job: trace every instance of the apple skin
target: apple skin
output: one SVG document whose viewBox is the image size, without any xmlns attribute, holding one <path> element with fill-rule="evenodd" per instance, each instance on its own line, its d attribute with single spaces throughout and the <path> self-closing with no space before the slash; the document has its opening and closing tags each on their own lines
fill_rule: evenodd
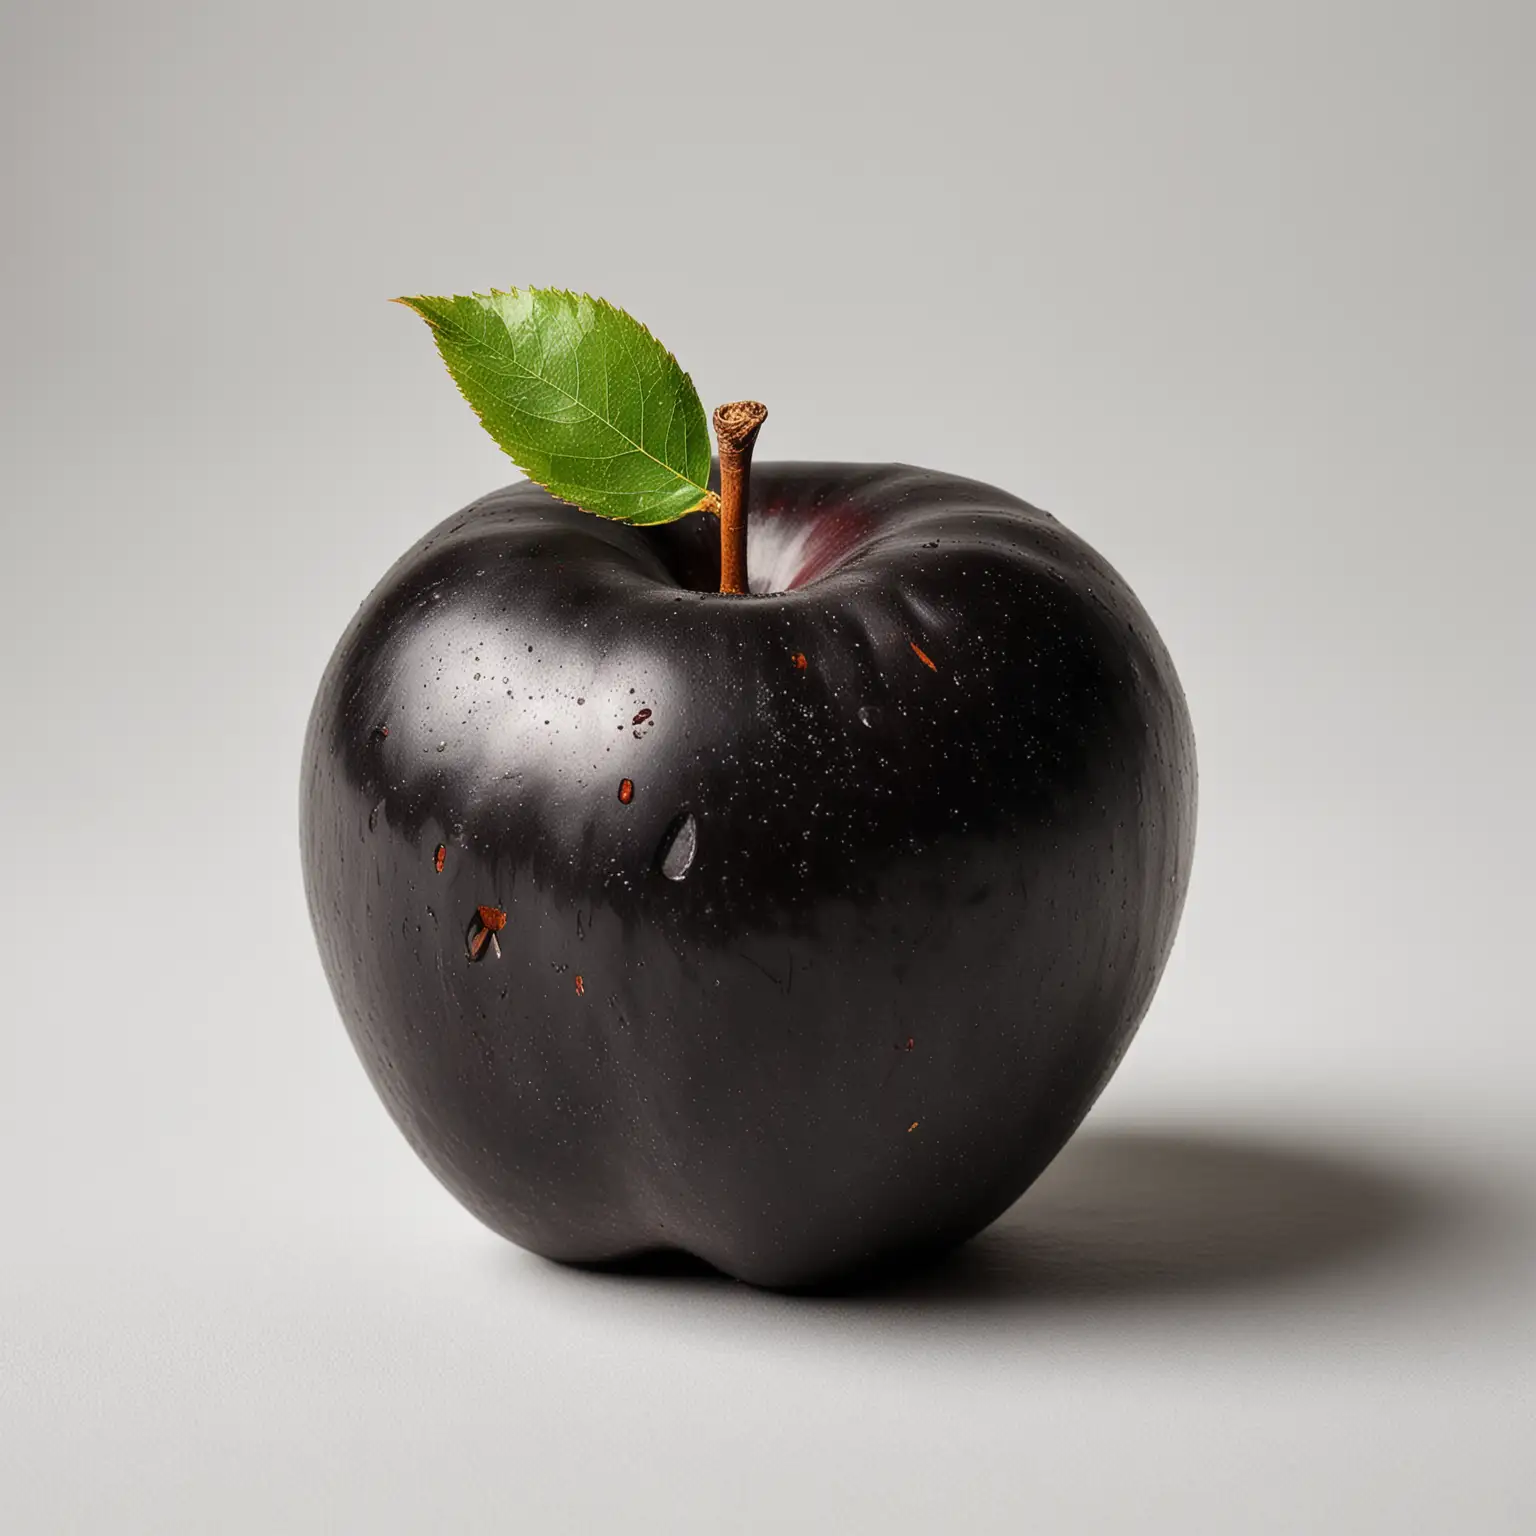
<svg viewBox="0 0 1536 1536">
<path fill-rule="evenodd" d="M 594 1262 L 677 1248 L 758 1286 L 797 1289 L 843 1281 L 964 1241 L 1008 1208 L 1061 1148 L 1116 1067 L 1149 1003 L 1175 936 L 1193 850 L 1197 777 L 1190 719 L 1171 661 L 1145 611 L 1107 562 L 1051 516 L 980 482 L 899 465 L 768 463 L 753 467 L 752 577 L 789 590 L 719 596 L 717 522 L 706 514 L 645 530 L 577 511 L 526 482 L 492 493 L 442 524 L 390 570 L 350 623 L 322 679 L 303 750 L 302 857 L 310 914 L 335 1002 L 375 1088 L 418 1155 L 469 1211 L 510 1240 L 557 1261 Z M 480 906 L 506 913 L 496 941 L 470 956 Z"/>
</svg>

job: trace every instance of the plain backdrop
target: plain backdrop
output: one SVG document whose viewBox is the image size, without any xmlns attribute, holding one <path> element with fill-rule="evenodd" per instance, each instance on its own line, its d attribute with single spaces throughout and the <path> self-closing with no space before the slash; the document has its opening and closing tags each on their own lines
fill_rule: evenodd
<svg viewBox="0 0 1536 1536">
<path fill-rule="evenodd" d="M 1533 1529 L 1532 784 L 1533 240 L 1533 9 L 1525 3 L 1239 3 L 576 5 L 8 1 L 0 12 L 0 645 L 5 663 L 0 741 L 0 1529 L 13 1533 L 1021 1531 L 1513 1532 Z M 1032 1193 L 949 1266 L 882 1295 L 795 1301 L 700 1277 L 573 1274 L 518 1252 L 476 1225 L 419 1166 L 371 1093 L 333 1010 L 306 923 L 295 842 L 300 734 L 329 649 L 383 569 L 430 525 L 514 474 L 449 386 L 420 322 L 385 298 L 520 283 L 590 289 L 634 311 L 676 350 L 709 402 L 755 394 L 772 407 L 762 455 L 909 461 L 989 479 L 1054 511 L 1112 559 L 1154 615 L 1185 681 L 1199 738 L 1202 802 L 1193 887 L 1173 961 L 1143 1031 L 1089 1122 Z"/>
</svg>

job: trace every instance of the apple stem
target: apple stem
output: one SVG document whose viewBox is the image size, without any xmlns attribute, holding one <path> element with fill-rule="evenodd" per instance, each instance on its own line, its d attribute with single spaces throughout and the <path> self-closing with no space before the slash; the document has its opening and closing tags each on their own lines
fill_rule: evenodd
<svg viewBox="0 0 1536 1536">
<path fill-rule="evenodd" d="M 712 415 L 717 440 L 720 469 L 721 578 L 719 591 L 724 594 L 745 594 L 747 590 L 747 507 L 751 458 L 757 435 L 768 414 L 765 406 L 755 401 L 737 401 L 719 406 Z"/>
</svg>

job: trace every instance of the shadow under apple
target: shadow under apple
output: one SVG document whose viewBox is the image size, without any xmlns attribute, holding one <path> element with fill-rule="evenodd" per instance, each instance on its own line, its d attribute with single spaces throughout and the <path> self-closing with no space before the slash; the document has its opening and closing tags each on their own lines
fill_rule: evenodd
<svg viewBox="0 0 1536 1536">
<path fill-rule="evenodd" d="M 1477 1202 L 1421 1175 L 1375 1160 L 1357 1148 L 1272 1139 L 1231 1129 L 1117 1128 L 1080 1130 L 1030 1190 L 995 1223 L 960 1248 L 895 1272 L 868 1275 L 820 1295 L 906 1306 L 1022 1305 L 1163 1298 L 1250 1290 L 1456 1240 L 1482 1215 Z M 661 1252 L 587 1270 L 601 1275 L 723 1285 L 734 1283 L 687 1255 Z"/>
<path fill-rule="evenodd" d="M 871 1289 L 908 1300 L 1010 1296 L 1041 1301 L 1239 1291 L 1379 1258 L 1384 1252 L 1418 1246 L 1460 1225 L 1462 1213 L 1446 1191 L 1350 1149 L 1267 1140 L 1242 1133 L 1138 1128 L 1088 1131 L 1073 1139 L 1031 1190 L 984 1233 L 929 1266 L 877 1282 Z"/>
</svg>

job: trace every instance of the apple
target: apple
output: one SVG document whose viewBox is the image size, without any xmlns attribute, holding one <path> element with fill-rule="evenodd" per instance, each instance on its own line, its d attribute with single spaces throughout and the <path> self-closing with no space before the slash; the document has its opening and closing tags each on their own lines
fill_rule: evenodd
<svg viewBox="0 0 1536 1536">
<path fill-rule="evenodd" d="M 439 526 L 390 570 L 350 623 L 321 681 L 302 756 L 302 858 L 309 906 L 331 990 L 367 1073 L 411 1146 L 468 1210 L 511 1241 L 555 1260 L 593 1262 L 673 1248 L 762 1287 L 812 1288 L 945 1248 L 978 1232 L 1015 1201 L 1070 1136 L 1117 1065 L 1149 1004 L 1175 935 L 1191 863 L 1197 781 L 1190 719 L 1171 661 L 1144 609 L 1108 563 L 1049 514 L 977 481 L 900 465 L 768 463 L 753 468 L 747 504 L 747 595 L 721 594 L 720 524 L 711 511 L 649 527 L 604 521 L 526 482 L 490 494 Z"/>
</svg>

